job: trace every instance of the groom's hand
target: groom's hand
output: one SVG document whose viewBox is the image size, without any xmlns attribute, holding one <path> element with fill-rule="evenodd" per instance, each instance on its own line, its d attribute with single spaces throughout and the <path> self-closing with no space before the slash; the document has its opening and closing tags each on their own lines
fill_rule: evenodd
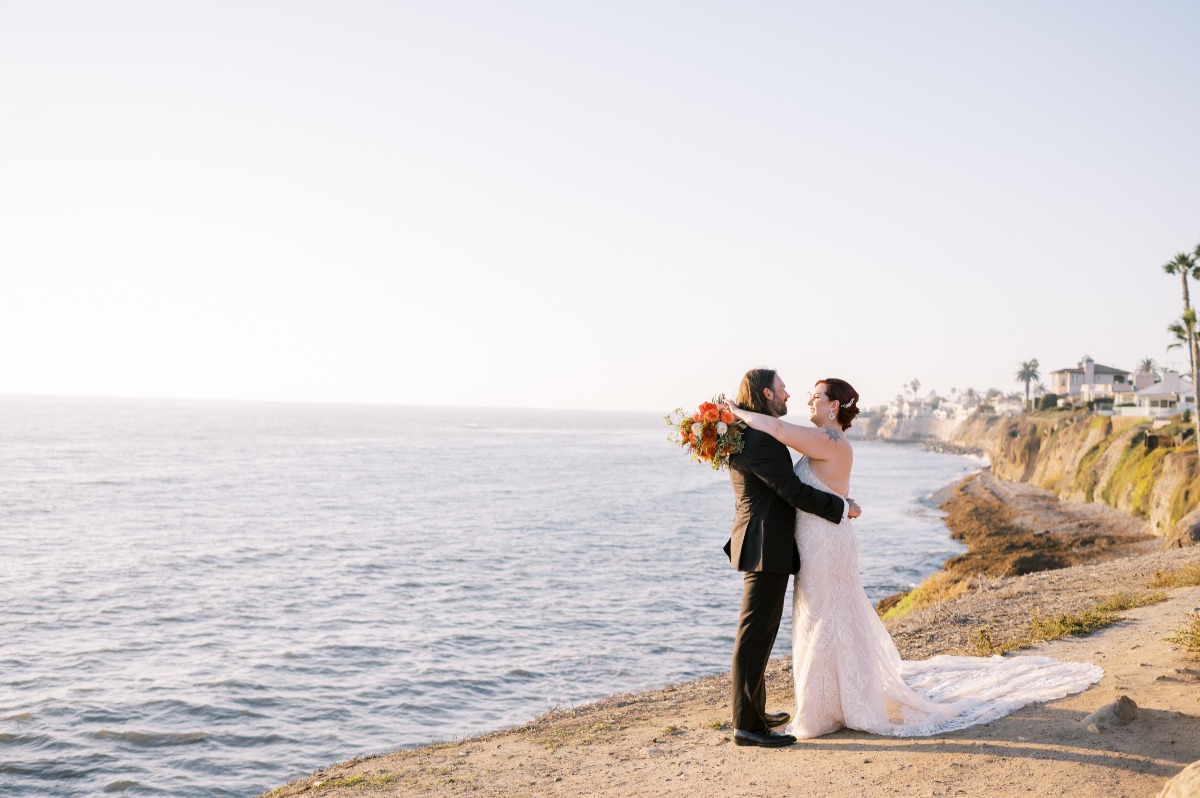
<svg viewBox="0 0 1200 798">
<path fill-rule="evenodd" d="M 849 505 L 849 509 L 846 516 L 851 519 L 858 518 L 861 514 L 861 508 L 853 499 L 847 498 Z"/>
</svg>

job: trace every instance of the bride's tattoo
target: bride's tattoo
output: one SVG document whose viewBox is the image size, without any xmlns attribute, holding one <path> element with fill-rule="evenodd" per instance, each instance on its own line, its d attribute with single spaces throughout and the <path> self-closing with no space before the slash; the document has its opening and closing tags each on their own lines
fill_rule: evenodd
<svg viewBox="0 0 1200 798">
<path fill-rule="evenodd" d="M 830 441 L 835 442 L 840 441 L 842 437 L 841 433 L 835 430 L 826 428 L 824 431 Z"/>
</svg>

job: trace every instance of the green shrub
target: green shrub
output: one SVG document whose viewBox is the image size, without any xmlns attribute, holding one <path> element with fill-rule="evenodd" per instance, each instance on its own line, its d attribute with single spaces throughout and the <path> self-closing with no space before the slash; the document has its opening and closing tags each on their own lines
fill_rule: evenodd
<svg viewBox="0 0 1200 798">
<path fill-rule="evenodd" d="M 1084 492 L 1086 502 L 1093 502 L 1095 498 L 1094 494 L 1099 481 L 1099 473 L 1096 467 L 1097 462 L 1104 449 L 1104 443 L 1102 442 L 1090 448 L 1081 459 L 1076 472 L 1076 485 Z"/>
<path fill-rule="evenodd" d="M 1051 393 L 1047 393 L 1042 396 L 1038 402 L 1038 410 L 1048 410 L 1057 407 L 1059 398 L 1058 394 Z"/>
<path fill-rule="evenodd" d="M 1192 654 L 1200 655 L 1200 612 L 1192 612 L 1185 616 L 1183 624 L 1167 641 L 1180 646 Z"/>
</svg>

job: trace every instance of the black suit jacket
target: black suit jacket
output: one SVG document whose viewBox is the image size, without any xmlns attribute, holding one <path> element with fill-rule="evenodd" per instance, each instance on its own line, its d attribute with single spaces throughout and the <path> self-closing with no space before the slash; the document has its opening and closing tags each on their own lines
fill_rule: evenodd
<svg viewBox="0 0 1200 798">
<path fill-rule="evenodd" d="M 811 513 L 839 524 L 846 506 L 842 497 L 806 485 L 795 474 L 787 447 L 768 434 L 747 428 L 743 433 L 745 441 L 743 452 L 729 458 L 729 470 L 734 490 L 736 505 L 732 534 L 724 547 L 733 567 L 741 571 L 784 573 L 798 573 L 800 562 L 794 536 L 797 510 Z"/>
</svg>

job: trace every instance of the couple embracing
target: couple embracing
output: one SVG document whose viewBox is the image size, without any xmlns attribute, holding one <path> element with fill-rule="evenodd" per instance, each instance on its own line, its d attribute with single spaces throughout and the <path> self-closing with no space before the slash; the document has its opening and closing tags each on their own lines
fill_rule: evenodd
<svg viewBox="0 0 1200 798">
<path fill-rule="evenodd" d="M 728 459 L 736 504 L 732 534 L 725 548 L 733 567 L 744 573 L 743 595 L 732 665 L 732 720 L 736 745 L 776 748 L 845 728 L 896 736 L 926 736 L 993 720 L 1030 703 L 1051 700 L 1085 689 L 1104 675 L 1099 666 L 1035 656 L 977 658 L 940 655 L 924 661 L 904 662 L 866 595 L 858 571 L 858 547 L 851 521 L 861 513 L 857 504 L 848 497 L 854 450 L 845 433 L 858 413 L 858 393 L 843 379 L 818 380 L 808 398 L 809 418 L 814 428 L 783 422 L 790 396 L 782 378 L 773 370 L 759 368 L 745 373 L 732 411 L 747 424 L 742 452 Z M 765 672 L 781 620 L 789 577 L 793 577 L 793 672 L 795 683 L 795 714 L 766 711 Z M 802 455 L 793 467 L 788 447 Z"/>
</svg>

